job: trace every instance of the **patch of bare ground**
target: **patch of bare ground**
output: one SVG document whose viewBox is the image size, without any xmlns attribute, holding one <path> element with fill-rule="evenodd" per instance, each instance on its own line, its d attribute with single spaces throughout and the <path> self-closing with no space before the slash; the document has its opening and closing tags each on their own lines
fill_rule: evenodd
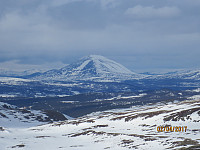
<svg viewBox="0 0 200 150">
<path fill-rule="evenodd" d="M 97 132 L 93 130 L 87 130 L 89 131 L 85 131 L 80 133 L 73 133 L 65 135 L 62 136 L 66 136 L 75 137 L 83 135 L 102 135 L 115 136 L 124 135 L 129 136 L 133 136 L 143 138 L 151 138 L 152 136 L 139 135 L 135 134 L 130 134 L 118 133 L 102 132 L 104 131 Z"/>
<path fill-rule="evenodd" d="M 0 116 L 4 118 L 8 118 L 6 115 L 0 112 Z"/>
<path fill-rule="evenodd" d="M 127 134 L 127 136 L 131 136 L 138 137 L 144 140 L 145 141 L 152 141 L 157 140 L 155 136 L 145 135 L 131 134 Z"/>
<path fill-rule="evenodd" d="M 88 131 L 86 127 L 85 131 L 86 129 L 87 131 L 82 132 L 78 133 L 73 133 L 65 135 L 62 136 L 78 137 L 76 136 L 87 135 L 100 135 L 115 136 L 124 135 L 128 136 L 132 136 L 140 138 L 144 140 L 145 141 L 152 141 L 157 140 L 157 136 L 153 135 L 145 135 L 131 134 L 117 133 L 113 133 L 101 131 L 97 132 L 93 130 L 90 129 L 92 128 L 87 128 L 89 129 Z M 107 127 L 107 125 L 102 125 L 104 126 L 100 125 L 100 126 L 98 125 L 93 127 Z M 165 136 L 162 137 L 165 138 Z M 166 138 L 168 137 L 167 135 Z"/>
<path fill-rule="evenodd" d="M 125 139 L 121 141 L 121 145 L 126 146 L 131 144 L 135 141 L 131 140 L 125 140 Z"/>
<path fill-rule="evenodd" d="M 68 121 L 61 121 L 59 122 L 52 123 L 54 124 L 51 126 L 60 126 L 68 123 Z"/>
<path fill-rule="evenodd" d="M 69 147 L 83 147 L 83 145 L 72 145 Z"/>
<path fill-rule="evenodd" d="M 193 105 L 194 103 L 198 103 L 194 105 L 199 105 L 200 104 L 200 100 L 186 100 L 178 103 L 180 104 L 178 105 L 187 104 L 192 104 Z"/>
<path fill-rule="evenodd" d="M 102 131 L 101 132 L 97 132 L 92 130 L 88 130 L 88 131 L 81 132 L 81 133 L 70 134 L 69 133 L 70 137 L 75 137 L 83 135 L 91 135 L 89 134 L 98 135 L 102 135 L 107 133 Z"/>
<path fill-rule="evenodd" d="M 125 119 L 126 123 L 128 121 L 130 121 L 139 117 L 145 117 L 145 119 L 150 118 L 154 116 L 161 115 L 159 114 L 168 113 L 172 111 L 166 110 L 159 110 L 161 111 L 156 111 L 144 113 L 142 113 L 135 115 L 126 117 Z"/>
<path fill-rule="evenodd" d="M 130 149 L 133 148 L 134 143 L 133 145 L 134 141 L 130 139 L 126 140 L 128 139 L 123 139 L 125 140 L 122 140 L 120 144 L 117 144 L 122 147 L 126 147 Z"/>
<path fill-rule="evenodd" d="M 146 144 L 144 143 L 142 144 L 135 145 L 131 144 L 122 146 L 122 147 L 126 147 L 130 149 L 135 149 L 133 150 L 137 149 L 140 149 L 139 146 L 144 145 Z"/>
<path fill-rule="evenodd" d="M 34 138 L 45 138 L 50 137 L 52 136 L 37 136 Z"/>
<path fill-rule="evenodd" d="M 88 119 L 82 118 L 78 120 L 74 120 L 70 121 L 69 120 L 57 122 L 52 124 L 54 125 L 51 126 L 59 126 L 67 124 L 78 125 L 82 123 L 86 123 L 85 122 L 89 123 L 93 123 L 96 121 L 93 119 Z"/>
<path fill-rule="evenodd" d="M 99 119 L 106 117 L 102 115 L 101 115 L 96 118 Z"/>
<path fill-rule="evenodd" d="M 84 131 L 85 130 L 89 130 L 97 128 L 108 127 L 108 125 L 97 125 L 95 126 L 94 126 L 82 129 Z"/>
<path fill-rule="evenodd" d="M 145 119 L 153 117 L 164 113 L 168 113 L 173 111 L 175 110 L 162 110 L 158 111 L 155 111 L 143 113 L 138 114 L 136 113 L 137 114 L 126 115 L 118 117 L 116 117 L 109 120 L 115 121 L 116 120 L 120 120 L 125 118 L 125 121 L 130 121 L 139 117 L 145 117 Z"/>
<path fill-rule="evenodd" d="M 85 121 L 89 123 L 94 123 L 96 121 L 92 119 L 88 120 Z"/>
<path fill-rule="evenodd" d="M 184 139 L 184 141 L 179 141 L 172 143 L 175 144 L 178 146 L 182 146 L 193 145 L 197 145 L 199 142 L 196 141 L 191 139 Z"/>
<path fill-rule="evenodd" d="M 143 124 L 138 125 L 144 127 L 149 127 L 151 125 Z"/>
<path fill-rule="evenodd" d="M 172 142 L 172 145 L 174 145 L 168 148 L 169 149 L 173 149 L 179 146 L 186 146 L 182 148 L 179 149 L 183 149 L 181 150 L 185 149 L 189 150 L 186 148 L 189 148 L 188 145 L 197 146 L 199 146 L 199 142 L 198 141 L 186 138 L 187 139 L 185 139 L 182 141 L 178 141 Z M 192 148 L 191 150 L 193 150 Z"/>
<path fill-rule="evenodd" d="M 94 129 L 91 127 L 86 128 L 82 129 L 83 131 L 88 130 Z"/>
<path fill-rule="evenodd" d="M 43 129 L 31 129 L 29 130 L 38 131 L 43 131 Z"/>
<path fill-rule="evenodd" d="M 103 142 L 105 140 L 95 140 L 97 141 L 93 141 L 96 143 Z"/>
<path fill-rule="evenodd" d="M 200 129 L 194 129 L 191 131 L 196 132 L 200 132 Z"/>
<path fill-rule="evenodd" d="M 200 150 L 200 145 L 194 145 L 196 146 L 192 146 L 185 148 L 181 148 L 177 150 Z"/>
<path fill-rule="evenodd" d="M 101 115 L 97 117 L 99 118 L 98 119 L 105 117 L 113 116 L 117 115 L 118 116 L 125 115 L 131 112 L 105 112 Z M 134 111 L 130 111 L 132 112 Z"/>
<path fill-rule="evenodd" d="M 92 126 L 93 128 L 97 128 L 108 127 L 108 125 L 95 125 L 97 126 Z"/>
<path fill-rule="evenodd" d="M 157 136 L 155 137 L 162 138 L 168 138 L 170 136 Z"/>
<path fill-rule="evenodd" d="M 81 121 L 70 121 L 69 124 L 75 125 L 79 125 L 79 124 L 84 122 Z"/>
<path fill-rule="evenodd" d="M 166 121 L 179 121 L 180 120 L 185 121 L 185 117 L 187 120 L 190 119 L 190 116 L 188 116 L 195 112 L 200 110 L 200 107 L 196 107 L 198 108 L 194 108 L 185 110 L 179 112 L 173 113 L 167 116 L 165 116 L 163 120 Z"/>
<path fill-rule="evenodd" d="M 129 144 L 135 142 L 132 140 L 122 140 L 122 143 L 125 144 Z"/>
<path fill-rule="evenodd" d="M 24 144 L 20 144 L 18 145 L 13 146 L 10 148 L 21 148 L 26 146 Z"/>
<path fill-rule="evenodd" d="M 87 120 L 83 120 L 73 121 L 69 121 L 68 124 L 76 125 L 80 125 L 79 124 L 87 122 L 88 123 L 94 123 L 96 121 L 93 119 L 89 119 Z"/>
<path fill-rule="evenodd" d="M 123 135 L 120 133 L 107 133 L 107 135 L 116 136 Z"/>
<path fill-rule="evenodd" d="M 0 131 L 5 131 L 5 129 L 4 128 L 0 126 Z"/>
</svg>

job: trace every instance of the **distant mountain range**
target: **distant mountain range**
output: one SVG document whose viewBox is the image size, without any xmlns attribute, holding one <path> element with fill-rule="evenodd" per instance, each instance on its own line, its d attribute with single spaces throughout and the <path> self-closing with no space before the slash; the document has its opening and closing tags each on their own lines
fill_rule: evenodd
<svg viewBox="0 0 200 150">
<path fill-rule="evenodd" d="M 183 79 L 187 80 L 185 79 L 192 80 L 200 80 L 200 70 L 181 70 L 183 71 L 178 71 L 166 73 L 162 75 L 159 75 L 153 76 L 150 78 L 165 79 Z"/>
<path fill-rule="evenodd" d="M 200 80 L 200 70 L 185 70 L 170 72 L 162 74 L 156 74 L 148 72 L 142 73 L 141 74 L 133 72 L 128 69 L 122 65 L 112 60 L 111 60 L 99 55 L 90 55 L 80 59 L 73 63 L 61 68 L 49 70 L 45 72 L 36 69 L 34 70 L 30 70 L 22 72 L 7 71 L 3 69 L 0 69 L 0 76 L 3 77 L 17 77 L 36 80 L 49 81 L 84 81 L 107 82 L 118 82 L 128 80 L 138 80 L 142 79 L 153 80 L 173 79 L 178 80 Z"/>
<path fill-rule="evenodd" d="M 99 55 L 91 55 L 84 57 L 73 63 L 67 66 L 60 69 L 55 69 L 42 73 L 36 73 L 29 76 L 27 77 L 29 78 L 39 80 L 51 80 L 72 81 L 88 81 L 105 82 L 122 81 L 127 80 L 152 79 L 183 79 L 200 80 L 200 70 L 186 70 L 171 72 L 163 74 L 157 75 L 159 74 L 153 74 L 149 73 L 143 74 L 136 73 L 131 71 L 122 65 L 112 60 L 111 60 Z"/>
<path fill-rule="evenodd" d="M 19 77 L 31 75 L 35 73 L 39 73 L 40 71 L 40 73 L 44 71 L 41 69 L 33 69 L 22 71 L 15 71 L 8 69 L 0 69 L 0 77 Z"/>
</svg>

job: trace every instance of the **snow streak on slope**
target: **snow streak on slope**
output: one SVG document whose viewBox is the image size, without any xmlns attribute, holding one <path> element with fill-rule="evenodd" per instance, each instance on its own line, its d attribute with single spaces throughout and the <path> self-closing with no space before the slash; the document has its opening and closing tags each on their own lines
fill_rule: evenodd
<svg viewBox="0 0 200 150">
<path fill-rule="evenodd" d="M 70 81 L 79 80 L 102 81 L 115 81 L 131 79 L 138 79 L 144 77 L 144 75 L 140 75 L 132 72 L 120 64 L 114 61 L 108 59 L 102 56 L 96 55 L 89 55 L 91 56 L 84 57 L 78 61 L 69 65 L 58 70 L 50 70 L 39 76 L 34 77 L 34 79 L 47 80 L 47 79 L 56 80 L 68 80 L 66 81 L 72 80 Z"/>
<path fill-rule="evenodd" d="M 101 112 L 94 113 L 77 119 L 60 122 L 31 128 L 26 128 L 18 130 L 12 128 L 2 131 L 1 136 L 2 138 L 0 142 L 0 149 L 10 149 L 14 148 L 33 149 L 54 150 L 58 149 L 77 150 L 91 150 L 95 148 L 95 150 L 109 149 L 114 150 L 138 149 L 142 150 L 153 149 L 151 150 L 157 149 L 161 150 L 168 149 L 177 149 L 185 147 L 199 147 L 200 138 L 200 100 L 187 101 L 170 103 L 158 103 L 154 105 L 136 106 L 129 109 L 120 109 Z M 157 126 L 187 126 L 186 132 L 157 132 Z"/>
</svg>

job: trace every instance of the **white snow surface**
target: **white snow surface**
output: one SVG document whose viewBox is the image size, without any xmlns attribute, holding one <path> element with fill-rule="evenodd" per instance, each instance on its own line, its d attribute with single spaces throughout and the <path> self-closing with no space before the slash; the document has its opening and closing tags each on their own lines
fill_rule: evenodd
<svg viewBox="0 0 200 150">
<path fill-rule="evenodd" d="M 182 69 L 184 70 L 178 70 L 173 72 L 169 72 L 161 75 L 154 75 L 148 76 L 145 78 L 156 79 L 185 79 L 196 80 L 200 80 L 200 69 L 190 70 L 186 70 Z"/>
<path fill-rule="evenodd" d="M 43 80 L 66 80 L 64 81 L 87 80 L 101 82 L 108 82 L 125 80 L 132 79 L 138 79 L 146 77 L 145 75 L 141 75 L 133 72 L 128 69 L 122 65 L 112 60 L 111 60 L 99 55 L 89 55 L 89 56 L 81 58 L 81 59 L 67 66 L 57 70 L 51 70 L 46 72 L 41 75 L 35 77 L 32 79 Z"/>
<path fill-rule="evenodd" d="M 37 117 L 41 117 L 43 119 L 48 116 L 40 111 L 34 110 L 24 111 L 24 109 L 22 108 L 20 109 L 17 107 L 16 106 L 1 102 L 0 103 L 0 126 L 8 128 L 18 128 L 31 127 L 47 123 L 45 122 L 41 122 L 36 119 Z"/>
<path fill-rule="evenodd" d="M 188 100 L 180 102 L 160 103 L 153 105 L 135 106 L 128 109 L 118 109 L 100 112 L 96 112 L 82 117 L 66 121 L 58 122 L 50 124 L 28 128 L 14 128 L 16 127 L 8 128 L 4 127 L 5 131 L 0 131 L 0 149 L 5 150 L 13 149 L 34 150 L 42 149 L 43 150 L 55 150 L 59 149 L 72 150 L 102 150 L 104 149 L 119 150 L 140 149 L 138 150 L 157 149 L 161 150 L 170 149 L 175 149 L 199 145 L 200 139 L 200 117 L 198 113 L 200 105 L 200 100 Z M 157 126 L 179 126 L 183 127 L 187 126 L 186 132 L 157 132 Z M 180 117 L 182 111 L 193 112 L 189 115 Z M 174 121 L 170 120 L 164 121 L 166 117 L 179 118 L 181 119 Z M 189 141 L 188 144 L 180 144 L 184 141 Z M 186 117 L 189 116 L 189 119 Z"/>
<path fill-rule="evenodd" d="M 191 90 L 189 91 L 196 92 L 200 92 L 200 88 L 196 88 L 198 89 Z"/>
<path fill-rule="evenodd" d="M 95 64 L 97 69 L 97 73 L 111 72 L 116 73 L 131 74 L 132 74 L 134 73 L 120 64 L 112 60 L 111 60 L 99 55 L 91 55 L 88 57 L 90 57 L 92 61 L 94 61 Z"/>
<path fill-rule="evenodd" d="M 93 101 L 103 101 L 107 100 L 108 101 L 120 99 L 134 99 L 140 97 L 142 97 L 148 94 L 144 93 L 142 93 L 142 94 L 131 96 L 123 96 L 119 95 L 116 97 L 114 97 L 106 99 L 96 99 Z"/>
<path fill-rule="evenodd" d="M 34 80 L 32 80 L 19 78 L 9 77 L 0 77 L 0 84 L 15 85 L 21 85 L 27 82 L 30 82 Z"/>
</svg>

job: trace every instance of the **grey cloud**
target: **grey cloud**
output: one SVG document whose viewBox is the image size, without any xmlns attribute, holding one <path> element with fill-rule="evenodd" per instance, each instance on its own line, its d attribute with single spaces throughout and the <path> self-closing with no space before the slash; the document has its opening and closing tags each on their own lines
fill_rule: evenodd
<svg viewBox="0 0 200 150">
<path fill-rule="evenodd" d="M 171 62 L 178 61 L 179 64 L 183 63 L 186 66 L 190 67 L 192 63 L 199 65 L 197 57 L 199 53 L 200 30 L 199 28 L 200 22 L 199 17 L 200 5 L 196 0 L 191 0 L 189 4 L 187 0 L 180 0 L 174 1 L 168 0 L 164 1 L 152 0 L 148 1 L 140 0 L 89 0 L 43 0 L 45 1 L 33 0 L 28 1 L 24 0 L 14 1 L 8 0 L 6 1 L 0 0 L 0 61 L 12 60 L 17 59 L 21 62 L 33 64 L 34 62 L 45 63 L 43 62 L 61 61 L 68 63 L 72 62 L 77 58 L 91 54 L 98 54 L 113 58 L 119 58 L 119 62 L 126 65 L 135 67 L 126 59 L 122 59 L 121 56 L 126 57 L 131 56 L 135 61 L 137 56 L 137 63 L 137 68 L 154 67 L 157 62 L 161 65 L 156 67 L 168 67 L 172 66 L 176 67 L 176 63 L 172 64 Z M 190 58 L 194 57 L 190 63 L 183 60 L 191 53 Z M 160 58 L 166 58 L 165 64 Z M 167 64 L 167 59 L 171 61 Z"/>
</svg>

